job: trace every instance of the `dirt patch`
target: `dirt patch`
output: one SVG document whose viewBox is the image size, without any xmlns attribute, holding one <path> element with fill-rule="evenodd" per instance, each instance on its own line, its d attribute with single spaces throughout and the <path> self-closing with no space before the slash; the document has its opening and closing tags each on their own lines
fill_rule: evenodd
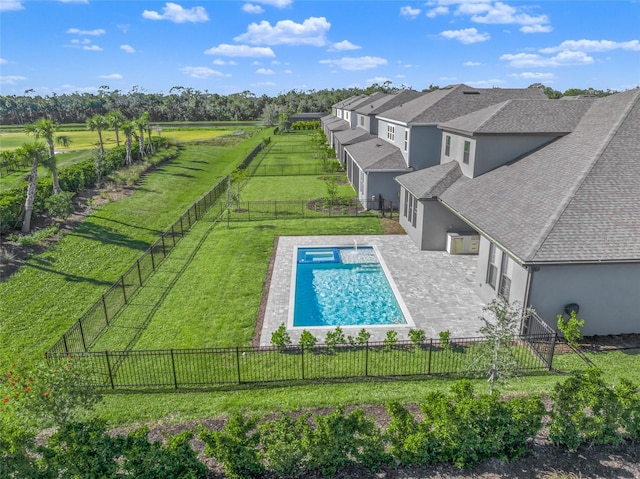
<svg viewBox="0 0 640 479">
<path fill-rule="evenodd" d="M 385 235 L 393 235 L 397 234 L 406 235 L 406 231 L 404 229 L 399 223 L 398 218 L 391 219 L 389 218 L 385 218 L 381 217 L 379 220 Z"/>
<path fill-rule="evenodd" d="M 6 236 L 0 236 L 0 282 L 7 279 L 21 268 L 31 256 L 41 253 L 61 239 L 65 235 L 71 231 L 91 214 L 94 209 L 110 202 L 117 201 L 129 196 L 135 191 L 135 187 L 121 186 L 109 186 L 101 188 L 90 188 L 77 193 L 72 200 L 74 211 L 69 217 L 63 220 L 55 218 L 45 214 L 35 215 L 32 221 L 32 233 L 54 226 L 58 228 L 58 233 L 43 240 L 37 244 L 28 246 L 22 246 L 14 241 L 9 241 Z"/>
</svg>

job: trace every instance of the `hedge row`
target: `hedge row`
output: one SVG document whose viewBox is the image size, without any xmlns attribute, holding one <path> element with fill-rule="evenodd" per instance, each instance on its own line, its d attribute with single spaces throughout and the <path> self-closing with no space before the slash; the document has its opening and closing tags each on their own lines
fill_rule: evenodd
<svg viewBox="0 0 640 479">
<path fill-rule="evenodd" d="M 104 159 L 100 164 L 99 172 L 94 159 L 88 159 L 62 169 L 59 173 L 59 182 L 62 190 L 74 193 L 97 184 L 99 180 L 99 175 L 103 177 L 125 166 L 126 151 L 124 146 L 111 148 L 105 155 Z M 28 183 L 24 181 L 21 185 L 5 191 L 0 196 L 0 233 L 16 228 L 22 221 Z M 34 212 L 39 213 L 45 209 L 45 203 L 48 197 L 52 195 L 52 181 L 51 177 L 38 178 L 34 208 Z M 153 137 L 154 151 L 160 151 L 168 146 L 167 138 L 162 137 Z M 168 155 L 166 150 L 159 154 L 168 159 L 174 157 L 177 153 L 177 149 L 170 149 Z M 139 161 L 139 153 L 134 144 L 132 154 L 134 163 Z"/>
</svg>

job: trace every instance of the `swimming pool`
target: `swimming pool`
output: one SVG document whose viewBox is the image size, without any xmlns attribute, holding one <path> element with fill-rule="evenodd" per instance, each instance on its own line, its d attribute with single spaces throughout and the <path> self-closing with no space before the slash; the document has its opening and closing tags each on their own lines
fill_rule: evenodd
<svg viewBox="0 0 640 479">
<path fill-rule="evenodd" d="M 294 260 L 291 299 L 292 327 L 380 326 L 408 325 L 408 314 L 376 250 L 370 246 L 352 247 L 299 247 L 294 249 L 295 261 Z"/>
</svg>

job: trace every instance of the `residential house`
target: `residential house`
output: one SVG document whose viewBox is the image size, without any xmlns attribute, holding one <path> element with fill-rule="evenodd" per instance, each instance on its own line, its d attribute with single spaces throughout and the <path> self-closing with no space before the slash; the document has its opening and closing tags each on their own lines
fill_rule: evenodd
<svg viewBox="0 0 640 479">
<path fill-rule="evenodd" d="M 508 102 L 441 124 L 443 138 L 450 136 L 450 143 L 444 140 L 440 165 L 396 178 L 403 190 L 403 224 L 409 230 L 419 225 L 423 232 L 411 236 L 425 249 L 455 250 L 454 241 L 470 239 L 469 245 L 458 243 L 463 249 L 479 251 L 476 284 L 479 295 L 487 302 L 499 296 L 532 308 L 554 328 L 559 314 L 567 315 L 574 309 L 585 322 L 583 334 L 640 333 L 640 131 L 640 88 L 598 99 L 569 101 L 553 100 L 546 102 Z M 445 239 L 445 248 L 432 237 L 428 230 Z"/>
<path fill-rule="evenodd" d="M 346 152 L 347 170 L 352 172 L 351 178 L 361 200 L 367 200 L 381 196 L 394 203 L 399 203 L 399 186 L 393 179 L 398 175 L 440 164 L 441 132 L 437 129 L 438 124 L 466 114 L 509 99 L 547 99 L 543 91 L 537 88 L 517 89 L 476 89 L 460 84 L 429 92 L 376 115 L 378 133 L 376 138 L 345 147 Z"/>
</svg>

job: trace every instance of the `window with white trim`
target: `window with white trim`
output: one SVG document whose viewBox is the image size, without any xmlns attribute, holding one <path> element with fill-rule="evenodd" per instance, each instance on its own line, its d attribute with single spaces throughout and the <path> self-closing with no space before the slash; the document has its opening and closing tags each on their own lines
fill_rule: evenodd
<svg viewBox="0 0 640 479">
<path fill-rule="evenodd" d="M 445 156 L 449 157 L 450 156 L 451 146 L 451 136 L 447 135 L 446 134 L 445 141 Z"/>
<path fill-rule="evenodd" d="M 470 152 L 470 147 L 471 145 L 469 141 L 465 141 L 464 144 L 463 164 L 469 164 Z"/>
<path fill-rule="evenodd" d="M 360 126 L 364 126 L 364 116 L 362 115 L 360 115 Z"/>
<path fill-rule="evenodd" d="M 387 125 L 387 138 L 392 141 L 395 141 L 395 126 L 391 125 Z"/>
<path fill-rule="evenodd" d="M 512 264 L 507 255 L 503 253 L 502 256 L 500 276 L 500 281 L 498 291 L 499 296 L 508 301 L 509 299 L 511 283 L 511 268 Z"/>
<path fill-rule="evenodd" d="M 410 130 L 406 129 L 404 131 L 404 151 L 407 152 L 408 148 L 409 135 L 409 131 Z"/>
<path fill-rule="evenodd" d="M 409 213 L 408 215 L 409 209 L 409 200 L 410 194 L 408 190 L 405 190 L 404 201 L 404 217 L 407 218 L 409 217 Z"/>
<path fill-rule="evenodd" d="M 495 290 L 497 281 L 498 273 L 498 251 L 494 244 L 490 243 L 486 283 L 490 286 Z"/>
<path fill-rule="evenodd" d="M 418 199 L 414 196 L 407 190 L 405 190 L 404 205 L 404 209 L 403 214 L 406 219 L 410 222 L 413 227 L 415 227 L 417 222 L 417 213 Z"/>
</svg>

